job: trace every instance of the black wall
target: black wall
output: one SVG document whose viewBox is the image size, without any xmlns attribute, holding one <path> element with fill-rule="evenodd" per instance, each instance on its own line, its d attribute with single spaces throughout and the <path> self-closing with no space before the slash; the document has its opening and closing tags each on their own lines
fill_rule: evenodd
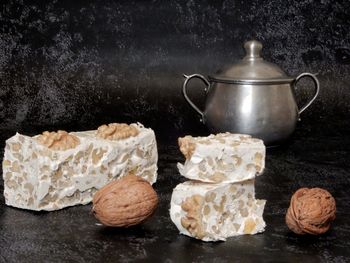
<svg viewBox="0 0 350 263">
<path fill-rule="evenodd" d="M 235 62 L 244 56 L 242 45 L 244 41 L 254 38 L 259 40 L 264 44 L 263 55 L 265 59 L 278 64 L 290 75 L 294 76 L 305 71 L 318 73 L 322 88 L 319 98 L 302 116 L 310 124 L 336 117 L 345 119 L 349 117 L 350 107 L 350 1 L 315 0 L 295 1 L 280 0 L 276 1 L 220 1 L 216 0 L 196 1 L 71 1 L 5 1 L 0 4 L 0 131 L 11 134 L 17 130 L 28 133 L 53 128 L 85 130 L 110 122 L 132 122 L 139 121 L 163 133 L 175 136 L 202 128 L 197 115 L 187 104 L 181 95 L 182 73 L 194 73 L 211 74 L 226 64 Z M 200 83 L 194 83 L 191 95 L 198 104 L 203 105 L 205 99 Z M 310 83 L 305 81 L 297 93 L 299 103 L 303 103 L 312 92 L 307 87 Z"/>
</svg>

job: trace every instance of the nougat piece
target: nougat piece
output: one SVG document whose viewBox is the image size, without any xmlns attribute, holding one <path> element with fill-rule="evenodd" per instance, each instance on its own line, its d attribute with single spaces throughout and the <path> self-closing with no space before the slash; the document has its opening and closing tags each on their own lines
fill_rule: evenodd
<svg viewBox="0 0 350 263">
<path fill-rule="evenodd" d="M 170 215 L 172 220 L 182 234 L 205 241 L 216 241 L 220 240 L 224 241 L 228 237 L 246 234 L 255 234 L 264 231 L 265 223 L 262 216 L 266 200 L 257 200 L 254 196 L 254 180 L 249 180 L 238 183 L 228 183 L 222 184 L 204 183 L 196 181 L 188 181 L 178 185 L 173 191 L 171 202 Z"/>
<path fill-rule="evenodd" d="M 221 133 L 216 135 L 211 135 L 207 137 L 197 137 L 187 136 L 178 139 L 180 150 L 186 158 L 185 164 L 178 163 L 177 166 L 181 175 L 190 179 L 205 182 L 212 182 L 216 183 L 225 182 L 237 182 L 254 178 L 263 172 L 265 165 L 265 147 L 263 141 L 259 139 L 253 138 L 249 135 L 225 133 Z"/>
<path fill-rule="evenodd" d="M 137 175 L 147 180 L 152 184 L 157 180 L 157 163 L 158 157 L 156 139 L 153 130 L 144 127 L 140 124 L 113 124 L 100 126 L 97 130 L 68 133 L 64 131 L 52 132 L 45 132 L 39 136 L 29 137 L 18 133 L 7 140 L 3 162 L 4 195 L 6 204 L 15 207 L 33 210 L 55 210 L 79 204 L 86 204 L 92 201 L 92 197 L 96 191 L 111 181 L 130 173 Z"/>
</svg>

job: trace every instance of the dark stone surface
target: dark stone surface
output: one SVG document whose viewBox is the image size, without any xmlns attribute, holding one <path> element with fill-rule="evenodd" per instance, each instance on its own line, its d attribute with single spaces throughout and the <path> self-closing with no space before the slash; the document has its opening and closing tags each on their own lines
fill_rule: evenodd
<svg viewBox="0 0 350 263">
<path fill-rule="evenodd" d="M 185 180 L 178 175 L 176 163 L 184 161 L 174 141 L 159 142 L 159 176 L 155 188 L 160 198 L 160 203 L 155 215 L 148 221 L 141 225 L 127 229 L 114 229 L 100 226 L 90 212 L 91 205 L 72 207 L 53 212 L 34 212 L 17 209 L 5 206 L 3 196 L 0 197 L 0 262 L 151 262 L 350 262 L 350 222 L 349 168 L 350 140 L 348 135 L 350 131 L 349 122 L 334 121 L 317 125 L 300 124 L 291 141 L 282 147 L 268 149 L 265 173 L 256 180 L 257 197 L 267 199 L 264 217 L 267 224 L 266 231 L 262 234 L 229 238 L 226 242 L 210 243 L 201 242 L 178 234 L 178 231 L 171 221 L 168 213 L 172 189 L 180 182 Z M 285 225 L 284 218 L 291 196 L 299 187 L 321 187 L 327 189 L 335 197 L 337 204 L 337 217 L 329 232 L 318 237 L 293 235 Z M 0 188 L 2 193 L 2 180 Z"/>
</svg>

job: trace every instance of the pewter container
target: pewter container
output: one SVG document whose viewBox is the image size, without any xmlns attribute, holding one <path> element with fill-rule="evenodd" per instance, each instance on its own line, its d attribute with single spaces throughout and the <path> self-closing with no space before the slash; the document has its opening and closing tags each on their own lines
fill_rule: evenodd
<svg viewBox="0 0 350 263">
<path fill-rule="evenodd" d="M 296 77 L 289 77 L 276 65 L 265 61 L 260 55 L 262 47 L 261 43 L 253 40 L 245 43 L 246 56 L 238 63 L 225 68 L 221 70 L 216 74 L 207 78 L 199 74 L 188 75 L 184 75 L 185 79 L 183 86 L 183 95 L 187 101 L 200 116 L 202 121 L 209 129 L 213 133 L 226 132 L 248 134 L 263 140 L 265 144 L 269 146 L 281 144 L 289 138 L 294 131 L 301 113 L 307 109 L 314 101 L 318 95 L 320 86 L 318 80 L 314 74 L 308 73 L 303 73 Z M 205 83 L 207 96 L 204 111 L 201 111 L 190 99 L 187 94 L 187 83 L 194 78 L 199 78 Z M 299 110 L 295 98 L 295 88 L 299 80 L 305 77 L 311 78 L 314 85 L 314 92 L 312 98 L 303 106 Z"/>
</svg>

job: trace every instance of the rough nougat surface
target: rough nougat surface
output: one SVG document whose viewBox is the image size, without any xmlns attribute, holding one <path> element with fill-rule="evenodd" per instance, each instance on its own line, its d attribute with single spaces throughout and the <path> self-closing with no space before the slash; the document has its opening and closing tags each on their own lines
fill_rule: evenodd
<svg viewBox="0 0 350 263">
<path fill-rule="evenodd" d="M 86 204 L 92 201 L 93 194 L 99 189 L 112 180 L 119 178 L 131 172 L 147 180 L 152 184 L 157 180 L 157 163 L 158 157 L 156 140 L 153 130 L 144 127 L 140 124 L 132 124 L 131 136 L 127 136 L 130 131 L 124 127 L 117 127 L 104 125 L 100 130 L 67 133 L 63 131 L 49 133 L 45 132 L 41 135 L 31 137 L 17 134 L 6 141 L 3 163 L 4 194 L 6 204 L 15 207 L 34 210 L 55 210 L 79 204 Z M 122 136 L 113 136 L 117 128 L 123 131 Z M 99 135 L 108 134 L 104 137 Z"/>
<path fill-rule="evenodd" d="M 178 163 L 178 168 L 181 175 L 190 179 L 205 182 L 212 182 L 216 183 L 225 182 L 238 182 L 254 178 L 263 172 L 265 165 L 265 147 L 262 140 L 254 138 L 248 135 L 225 133 L 221 133 L 216 135 L 211 135 L 207 137 L 198 137 L 186 136 L 179 139 L 179 147 L 186 159 L 184 164 Z"/>
<path fill-rule="evenodd" d="M 254 196 L 254 180 L 249 180 L 238 183 L 227 183 L 221 184 L 205 183 L 190 181 L 180 184 L 173 190 L 171 201 L 170 215 L 172 220 L 179 230 L 181 234 L 187 235 L 205 241 L 212 241 L 225 240 L 229 237 L 246 234 L 254 234 L 265 231 L 265 223 L 262 216 L 266 200 L 257 200 Z"/>
</svg>

